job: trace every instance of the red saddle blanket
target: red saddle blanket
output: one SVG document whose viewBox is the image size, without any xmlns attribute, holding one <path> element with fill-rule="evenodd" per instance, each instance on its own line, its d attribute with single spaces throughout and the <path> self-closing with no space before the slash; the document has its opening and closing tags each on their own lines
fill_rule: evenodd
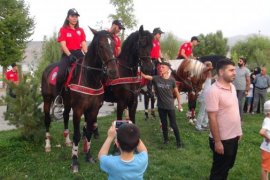
<svg viewBox="0 0 270 180">
<path fill-rule="evenodd" d="M 68 76 L 66 80 L 65 85 L 67 87 L 72 91 L 74 91 L 85 94 L 90 95 L 99 95 L 104 94 L 104 89 L 102 85 L 99 89 L 95 89 L 88 87 L 80 85 L 80 79 L 78 83 L 79 84 L 70 84 L 70 83 L 74 69 L 75 69 L 75 64 L 72 64 Z M 49 82 L 50 84 L 55 86 L 56 85 L 57 75 L 58 69 L 59 69 L 57 65 L 50 73 L 49 76 Z"/>
</svg>

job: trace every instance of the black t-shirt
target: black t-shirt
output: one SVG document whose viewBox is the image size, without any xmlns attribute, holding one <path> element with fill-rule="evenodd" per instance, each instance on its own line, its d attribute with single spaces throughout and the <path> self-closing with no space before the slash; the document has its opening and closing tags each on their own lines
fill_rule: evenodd
<svg viewBox="0 0 270 180">
<path fill-rule="evenodd" d="M 153 83 L 155 90 L 157 98 L 157 104 L 158 108 L 166 109 L 168 110 L 172 110 L 174 109 L 174 105 L 173 90 L 176 86 L 176 83 L 174 79 L 170 77 L 169 79 L 164 79 L 160 76 L 153 76 Z"/>
</svg>

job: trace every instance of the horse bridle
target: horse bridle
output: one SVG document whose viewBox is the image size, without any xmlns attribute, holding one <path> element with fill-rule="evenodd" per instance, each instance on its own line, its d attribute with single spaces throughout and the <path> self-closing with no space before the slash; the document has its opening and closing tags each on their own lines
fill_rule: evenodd
<svg viewBox="0 0 270 180">
<path fill-rule="evenodd" d="M 93 66 L 88 66 L 81 64 L 80 65 L 86 69 L 89 70 L 101 71 L 102 72 L 105 74 L 107 73 L 107 68 L 108 64 L 112 62 L 117 60 L 114 56 L 106 61 L 103 61 L 102 54 L 100 51 L 100 46 L 98 41 L 98 52 L 97 50 L 98 55 L 101 59 L 102 66 L 101 68 L 91 67 Z M 111 49 L 113 48 L 109 47 L 105 46 L 107 47 L 106 48 Z"/>
</svg>

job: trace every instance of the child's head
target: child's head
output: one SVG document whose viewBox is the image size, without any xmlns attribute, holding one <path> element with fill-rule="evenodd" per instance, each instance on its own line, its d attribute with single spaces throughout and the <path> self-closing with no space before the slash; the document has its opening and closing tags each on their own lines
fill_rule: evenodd
<svg viewBox="0 0 270 180">
<path fill-rule="evenodd" d="M 117 141 L 119 145 L 121 150 L 127 152 L 131 152 L 135 150 L 139 143 L 140 137 L 140 133 L 139 129 L 136 125 L 127 123 L 125 123 L 118 128 L 117 133 Z"/>
<path fill-rule="evenodd" d="M 265 102 L 264 105 L 264 113 L 266 116 L 270 115 L 270 100 L 269 100 Z"/>
</svg>

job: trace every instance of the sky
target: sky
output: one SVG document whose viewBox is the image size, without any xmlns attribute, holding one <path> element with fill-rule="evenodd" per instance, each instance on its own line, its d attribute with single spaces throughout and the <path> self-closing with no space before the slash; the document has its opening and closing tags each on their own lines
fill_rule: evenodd
<svg viewBox="0 0 270 180">
<path fill-rule="evenodd" d="M 215 33 L 218 29 L 223 32 L 224 37 L 230 37 L 239 35 L 260 34 L 270 36 L 270 0 L 184 0 L 133 0 L 135 12 L 134 12 L 137 22 L 137 28 L 126 32 L 129 33 L 139 29 L 139 25 L 144 25 L 144 29 L 151 31 L 156 27 L 160 27 L 165 33 L 171 32 L 181 39 L 189 40 L 193 36 L 201 34 Z M 109 14 L 115 13 L 114 8 L 109 2 L 109 0 L 24 0 L 28 4 L 30 9 L 30 16 L 34 17 L 36 25 L 34 33 L 29 40 L 40 41 L 44 36 L 51 37 L 54 32 L 58 32 L 62 25 L 70 8 L 76 8 L 80 15 L 79 19 L 80 25 L 85 31 L 87 40 L 91 40 L 93 36 L 87 26 L 96 28 L 100 21 L 104 30 L 111 27 L 111 20 L 108 18 Z"/>
</svg>

